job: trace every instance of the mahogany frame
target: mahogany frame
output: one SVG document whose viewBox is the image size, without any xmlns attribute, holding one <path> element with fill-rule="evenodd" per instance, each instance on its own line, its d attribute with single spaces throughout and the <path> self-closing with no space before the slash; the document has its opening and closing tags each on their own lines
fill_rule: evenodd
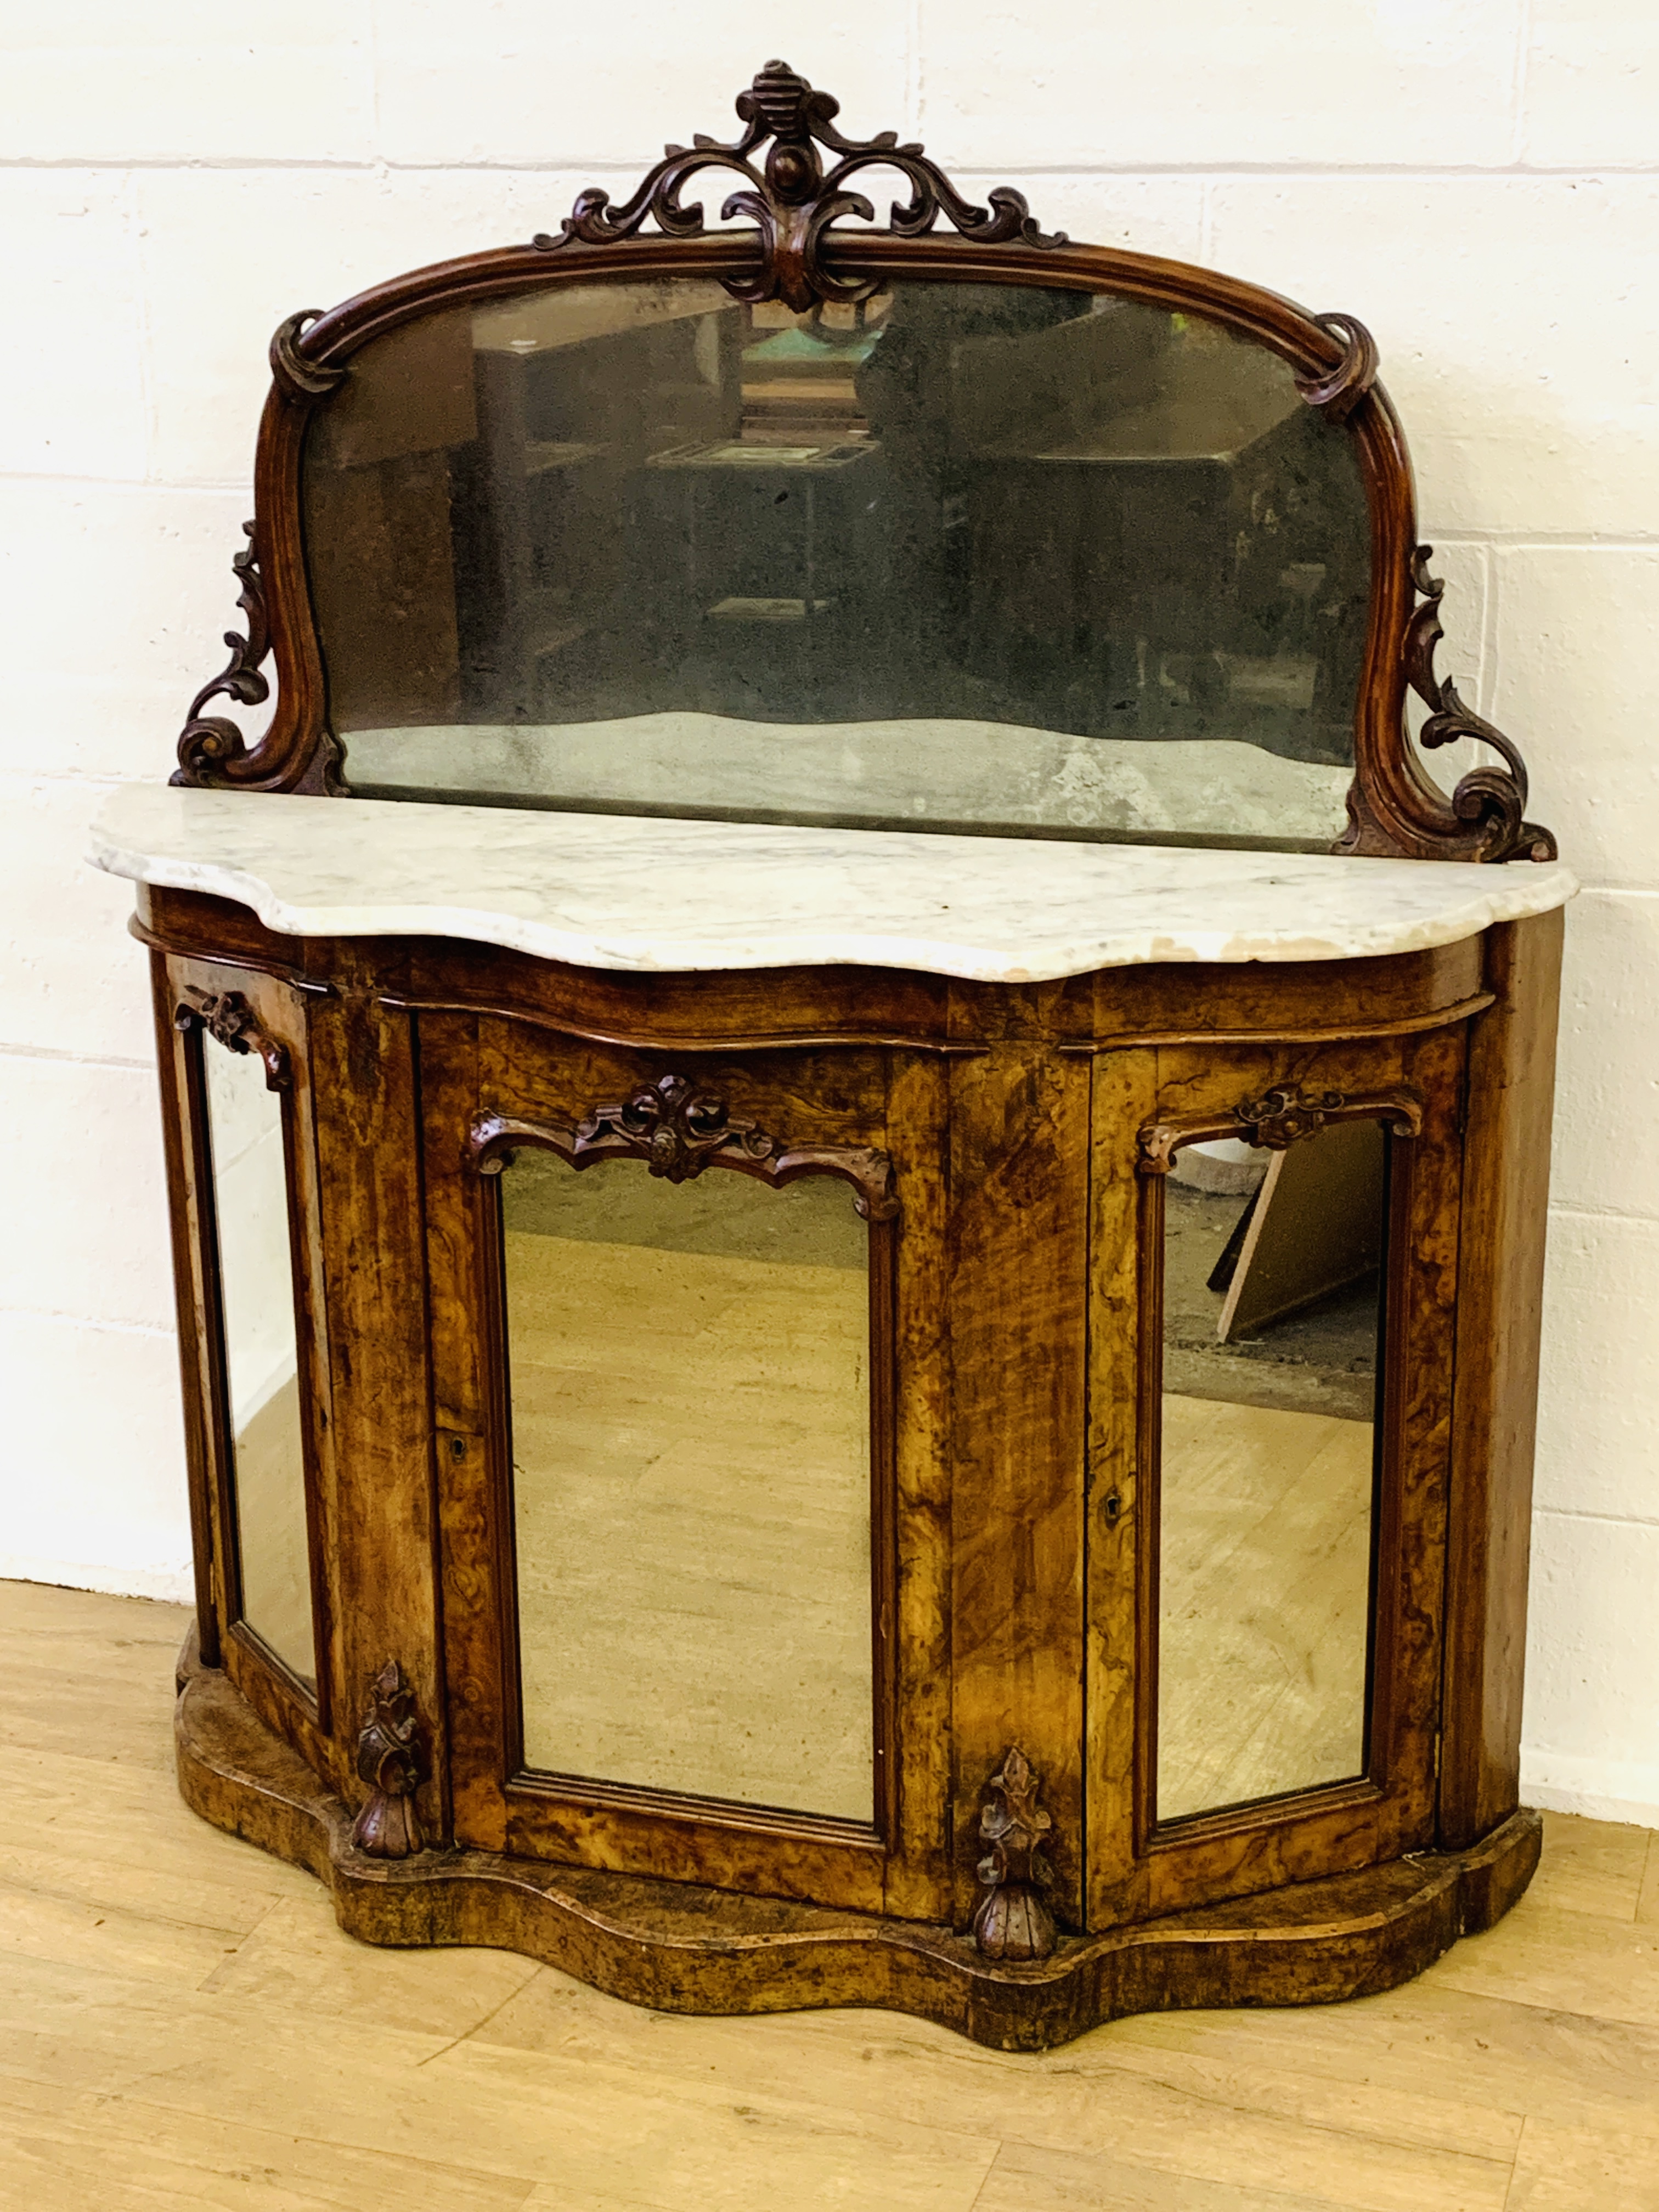
<svg viewBox="0 0 1659 2212">
<path fill-rule="evenodd" d="M 196 695 L 179 741 L 177 783 L 256 790 L 343 794 L 343 750 L 328 726 L 327 681 L 306 574 L 301 477 L 307 425 L 345 379 L 357 350 L 422 315 L 560 285 L 677 277 L 720 281 L 739 300 L 860 298 L 886 281 L 966 282 L 1100 292 L 1214 321 L 1288 363 L 1304 398 L 1352 437 L 1370 511 L 1371 602 L 1357 704 L 1348 829 L 1335 849 L 1353 854 L 1489 861 L 1556 857 L 1553 836 L 1526 819 L 1527 771 L 1514 744 L 1462 704 L 1451 681 L 1434 673 L 1442 591 L 1417 540 L 1413 476 L 1402 428 L 1376 374 L 1375 342 L 1352 316 L 1311 313 L 1267 289 L 1184 263 L 1045 236 L 1006 187 L 990 194 L 990 211 L 963 201 L 917 145 L 899 146 L 893 133 L 851 143 L 832 127 L 837 105 L 780 63 L 769 63 L 737 103 L 748 130 L 735 145 L 672 149 L 621 210 L 586 191 L 559 235 L 432 264 L 370 289 L 325 313 L 305 310 L 281 324 L 270 346 L 273 382 L 259 425 L 250 544 L 235 556 L 248 634 L 227 633 L 230 662 Z M 1504 764 L 1472 769 L 1448 796 L 1428 776 L 1406 731 L 1408 688 L 1431 708 L 1421 741 L 1431 747 L 1471 737 L 1498 750 Z M 678 188 L 692 172 L 712 166 L 737 169 L 754 188 L 729 198 L 723 212 L 754 215 L 759 228 L 703 234 L 702 206 L 681 206 Z M 915 191 L 886 229 L 831 228 L 838 216 L 872 215 L 868 201 L 842 188 L 853 169 L 874 166 L 901 170 Z M 204 711 L 216 696 L 256 705 L 270 693 L 259 668 L 274 654 L 279 695 L 270 725 L 251 746 L 234 721 Z M 775 139 L 763 173 L 748 158 L 769 135 Z M 845 157 L 825 175 L 820 145 Z M 940 213 L 957 227 L 948 236 L 932 228 Z"/>
</svg>

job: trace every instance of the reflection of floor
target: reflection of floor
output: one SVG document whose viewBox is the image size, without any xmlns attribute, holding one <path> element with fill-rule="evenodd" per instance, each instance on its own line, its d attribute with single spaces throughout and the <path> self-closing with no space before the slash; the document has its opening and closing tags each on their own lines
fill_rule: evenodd
<svg viewBox="0 0 1659 2212">
<path fill-rule="evenodd" d="M 1164 1399 L 1158 1809 L 1164 1818 L 1352 1776 L 1361 1767 L 1369 1595 L 1372 1431 L 1370 1423 L 1167 1394 Z"/>
<path fill-rule="evenodd" d="M 860 1269 L 732 1255 L 715 1224 L 699 1236 L 695 1218 L 680 1249 L 599 1241 L 585 1222 L 575 1237 L 508 1232 L 507 1255 L 526 1759 L 544 1768 L 869 1820 L 872 1808 L 866 1278 Z M 702 1182 L 747 1188 L 775 1221 L 782 1194 L 712 1174 Z M 581 1178 L 585 1197 L 606 1180 L 615 1205 L 618 1170 L 601 1168 Z"/>
<path fill-rule="evenodd" d="M 267 1399 L 236 1438 L 235 1463 L 244 1617 L 268 1646 L 307 1683 L 314 1679 L 314 1649 L 306 1521 L 297 1376 L 291 1376 Z"/>
</svg>

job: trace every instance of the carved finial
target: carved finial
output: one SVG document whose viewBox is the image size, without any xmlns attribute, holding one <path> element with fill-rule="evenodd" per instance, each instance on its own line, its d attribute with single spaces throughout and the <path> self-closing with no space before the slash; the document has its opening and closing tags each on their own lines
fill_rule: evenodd
<svg viewBox="0 0 1659 2212">
<path fill-rule="evenodd" d="M 1057 1941 L 1054 1923 L 1042 1893 L 1054 1878 L 1042 1851 L 1042 1838 L 1053 1829 L 1050 1815 L 1038 1805 L 1038 1780 L 1020 1749 L 1011 1747 L 997 1775 L 988 1783 L 979 1833 L 989 1850 L 978 1866 L 978 1876 L 988 1890 L 973 1920 L 973 1930 L 978 1950 L 988 1958 L 1007 1962 L 1037 1960 L 1050 1955 Z"/>
<path fill-rule="evenodd" d="M 1557 858 L 1556 841 L 1547 830 L 1523 819 L 1529 783 L 1523 759 L 1514 742 L 1462 703 L 1451 678 L 1436 679 L 1435 652 L 1444 634 L 1438 613 L 1445 584 L 1428 570 L 1432 547 L 1419 546 L 1412 563 L 1412 583 L 1425 602 L 1414 611 L 1407 635 L 1405 661 L 1408 681 L 1431 714 L 1419 733 L 1419 744 L 1431 750 L 1468 738 L 1486 744 L 1498 753 L 1506 766 L 1485 765 L 1471 770 L 1457 782 L 1450 800 L 1458 820 L 1482 828 L 1486 836 L 1477 858 L 1493 863 L 1520 858 L 1550 862 Z"/>
<path fill-rule="evenodd" d="M 386 1858 L 406 1858 L 425 1849 L 414 1795 L 424 1775 L 425 1766 L 413 1696 L 397 1662 L 390 1660 L 373 1685 L 372 1698 L 359 1739 L 356 1769 L 370 1792 L 353 1826 L 351 1839 L 356 1847 L 371 1856 Z"/>
<path fill-rule="evenodd" d="M 226 1048 L 236 1054 L 257 1055 L 265 1068 L 267 1089 L 277 1091 L 288 1088 L 292 1079 L 288 1049 L 263 1028 L 250 1001 L 240 993 L 217 994 L 196 987 L 185 987 L 181 1001 L 174 1012 L 173 1026 L 180 1031 L 202 1027 Z"/>
<path fill-rule="evenodd" d="M 550 252 L 576 242 L 606 245 L 637 234 L 649 217 L 669 237 L 697 236 L 705 228 L 702 204 L 681 204 L 681 188 L 704 168 L 735 172 L 749 186 L 727 197 L 721 218 L 751 216 L 760 230 L 761 269 L 753 279 L 722 279 L 734 297 L 754 304 L 778 298 L 799 313 L 823 300 L 853 301 L 870 296 L 880 280 L 834 276 L 823 267 L 820 251 L 824 231 L 837 216 L 850 214 L 872 222 L 874 208 L 864 195 L 844 189 L 855 173 L 874 167 L 897 169 L 912 185 L 912 198 L 890 208 L 890 228 L 902 237 L 925 234 L 942 215 L 965 237 L 981 244 L 1018 242 L 1041 248 L 1065 244 L 1064 234 L 1042 234 L 1018 191 L 998 186 L 983 208 L 963 199 L 916 142 L 901 144 L 891 131 L 865 141 L 850 140 L 834 126 L 839 104 L 781 60 L 769 61 L 734 104 L 745 130 L 738 140 L 726 144 L 698 134 L 690 148 L 672 145 L 628 201 L 614 206 L 605 192 L 590 188 L 579 194 L 557 236 L 538 234 L 532 244 Z M 762 168 L 755 165 L 761 146 L 773 141 Z M 841 157 L 826 168 L 819 148 Z"/>
</svg>

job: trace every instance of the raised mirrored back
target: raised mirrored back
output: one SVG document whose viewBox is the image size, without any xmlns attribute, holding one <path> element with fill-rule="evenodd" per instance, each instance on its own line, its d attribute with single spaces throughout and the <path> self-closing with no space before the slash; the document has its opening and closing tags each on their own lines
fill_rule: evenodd
<svg viewBox="0 0 1659 2212">
<path fill-rule="evenodd" d="M 573 284 L 420 319 L 363 348 L 307 435 L 305 543 L 335 727 L 351 789 L 366 795 L 822 824 L 1326 849 L 1342 831 L 1370 581 L 1368 502 L 1349 434 L 1304 403 L 1286 363 L 1205 319 L 1078 290 L 909 281 L 855 307 L 744 307 L 708 281 Z"/>
<path fill-rule="evenodd" d="M 1163 1386 L 1158 1485 L 1158 1620 L 1156 1814 L 1164 1822 L 1357 1778 L 1366 1771 L 1381 1325 L 1389 1137 L 1379 1121 L 1336 1123 L 1277 1152 L 1230 1141 L 1181 1151 L 1164 1188 Z"/>
</svg>

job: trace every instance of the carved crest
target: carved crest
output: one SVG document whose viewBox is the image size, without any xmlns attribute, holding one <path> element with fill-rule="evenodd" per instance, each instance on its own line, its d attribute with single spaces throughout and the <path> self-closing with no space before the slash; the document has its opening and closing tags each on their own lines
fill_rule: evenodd
<svg viewBox="0 0 1659 2212">
<path fill-rule="evenodd" d="M 240 1054 L 253 1054 L 265 1067 L 267 1088 L 273 1090 L 287 1089 L 292 1079 L 287 1048 L 262 1027 L 249 1000 L 240 993 L 216 994 L 196 987 L 186 987 L 174 1016 L 173 1027 L 181 1031 L 201 1027 L 225 1048 Z"/>
<path fill-rule="evenodd" d="M 1280 1087 L 1273 1088 L 1260 1098 L 1242 1103 L 1234 1110 L 1240 1127 L 1238 1134 L 1244 1141 L 1273 1151 L 1287 1151 L 1294 1143 L 1317 1134 L 1333 1115 L 1340 1113 L 1346 1103 L 1344 1094 L 1333 1090 L 1316 1094 Z"/>
<path fill-rule="evenodd" d="M 425 1774 L 425 1761 L 413 1695 L 396 1661 L 390 1661 L 372 1685 L 371 1699 L 358 1741 L 356 1771 L 370 1792 L 354 1825 L 351 1839 L 355 1846 L 370 1856 L 399 1859 L 415 1855 L 425 1847 L 413 1795 Z"/>
<path fill-rule="evenodd" d="M 1428 571 L 1432 547 L 1419 546 L 1413 560 L 1413 584 L 1424 602 L 1413 613 L 1406 637 L 1405 664 L 1410 686 L 1431 712 L 1419 737 L 1423 746 L 1431 750 L 1468 738 L 1484 743 L 1498 753 L 1506 766 L 1484 765 L 1469 771 L 1457 783 L 1450 801 L 1457 819 L 1486 832 L 1480 858 L 1490 862 L 1520 858 L 1547 861 L 1557 859 L 1556 840 L 1547 830 L 1523 819 L 1528 793 L 1528 773 L 1518 749 L 1510 739 L 1462 702 L 1452 678 L 1436 679 L 1435 652 L 1444 634 L 1438 613 L 1445 584 Z"/>
<path fill-rule="evenodd" d="M 1037 1778 L 1018 1747 L 1009 1748 L 1000 1771 L 989 1781 L 981 1820 L 981 1839 L 989 1847 L 976 1871 L 988 1893 L 975 1913 L 972 1927 L 978 1950 L 988 1958 L 1009 1963 L 1048 1957 L 1057 1940 L 1054 1923 L 1042 1894 L 1054 1878 L 1042 1851 L 1042 1839 L 1052 1831 L 1052 1817 L 1039 1805 Z"/>
<path fill-rule="evenodd" d="M 724 168 L 744 179 L 749 188 L 731 193 L 721 209 L 723 220 L 750 215 L 760 228 L 761 270 L 751 279 L 724 279 L 733 297 L 755 304 L 779 298 L 798 313 L 821 301 L 854 301 L 871 295 L 881 280 L 839 278 L 823 268 L 820 251 L 825 229 L 836 217 L 848 214 L 872 222 L 874 208 L 866 196 L 845 188 L 857 173 L 877 167 L 901 171 L 912 186 L 912 198 L 890 208 L 890 230 L 903 237 L 930 231 L 941 215 L 966 239 L 983 244 L 1020 242 L 1041 248 L 1066 243 L 1063 234 L 1044 234 L 1032 219 L 1024 196 L 1007 186 L 994 189 L 984 208 L 963 198 L 917 142 L 902 144 L 891 131 L 862 142 L 847 138 L 834 126 L 840 104 L 779 59 L 769 62 L 735 103 L 744 132 L 728 144 L 697 133 L 690 149 L 671 144 L 629 200 L 614 206 L 605 191 L 590 188 L 579 195 L 558 235 L 538 234 L 532 243 L 550 252 L 576 242 L 605 245 L 635 234 L 650 217 L 668 237 L 684 238 L 702 233 L 702 205 L 680 202 L 684 185 L 704 169 Z M 826 169 L 820 148 L 839 157 Z"/>
<path fill-rule="evenodd" d="M 576 1127 L 576 1146 L 579 1152 L 599 1146 L 608 1138 L 645 1159 L 651 1174 L 678 1184 L 697 1176 L 717 1154 L 758 1163 L 775 1151 L 774 1139 L 751 1121 L 732 1117 L 724 1100 L 710 1091 L 700 1091 L 684 1077 L 671 1073 L 620 1103 L 596 1106 Z"/>
<path fill-rule="evenodd" d="M 812 1170 L 828 1171 L 853 1184 L 855 1211 L 869 1220 L 891 1219 L 898 1212 L 890 1154 L 874 1147 L 786 1146 L 751 1121 L 732 1115 L 724 1097 L 672 1072 L 619 1103 L 595 1106 L 574 1127 L 524 1121 L 489 1113 L 474 1121 L 469 1140 L 470 1156 L 481 1174 L 497 1174 L 508 1164 L 516 1140 L 544 1145 L 579 1169 L 606 1158 L 626 1157 L 644 1162 L 651 1174 L 678 1184 L 691 1180 L 715 1164 L 780 1185 Z"/>
</svg>

